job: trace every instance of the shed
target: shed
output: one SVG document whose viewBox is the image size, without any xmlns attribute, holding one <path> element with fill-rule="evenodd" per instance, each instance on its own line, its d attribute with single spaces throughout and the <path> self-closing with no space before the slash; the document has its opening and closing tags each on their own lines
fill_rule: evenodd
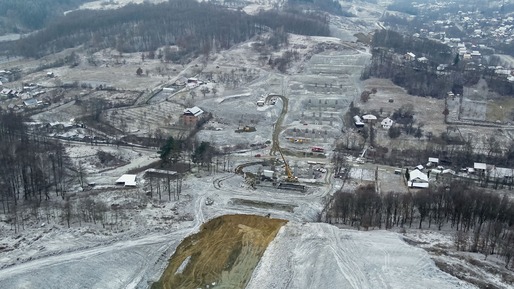
<svg viewBox="0 0 514 289">
<path fill-rule="evenodd" d="M 136 185 L 136 175 L 129 174 L 125 174 L 116 180 L 116 185 L 121 185 L 135 187 Z"/>
<path fill-rule="evenodd" d="M 428 58 L 424 57 L 421 57 L 417 59 L 418 62 L 423 63 L 428 63 Z"/>
<path fill-rule="evenodd" d="M 474 165 L 474 167 L 472 167 L 476 170 L 478 170 L 485 171 L 487 169 L 487 165 L 484 163 L 479 163 L 475 162 Z"/>
<path fill-rule="evenodd" d="M 433 164 L 437 164 L 439 163 L 439 159 L 438 158 L 430 157 L 429 156 L 428 161 L 431 162 Z"/>
<path fill-rule="evenodd" d="M 353 117 L 354 123 L 356 127 L 363 127 L 364 125 L 364 123 L 363 123 L 361 118 L 357 115 Z"/>
<path fill-rule="evenodd" d="M 411 61 L 415 59 L 416 57 L 416 55 L 415 54 L 411 52 L 407 52 L 404 56 L 405 59 L 409 61 Z"/>
</svg>

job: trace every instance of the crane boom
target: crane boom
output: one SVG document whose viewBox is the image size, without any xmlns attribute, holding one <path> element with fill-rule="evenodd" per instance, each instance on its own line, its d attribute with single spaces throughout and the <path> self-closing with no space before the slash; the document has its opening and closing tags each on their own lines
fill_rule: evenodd
<svg viewBox="0 0 514 289">
<path fill-rule="evenodd" d="M 287 177 L 287 181 L 292 182 L 296 182 L 298 181 L 297 177 L 295 177 L 291 170 L 291 169 L 286 161 L 284 156 L 279 146 L 277 146 L 279 152 L 285 165 L 285 170 Z"/>
</svg>

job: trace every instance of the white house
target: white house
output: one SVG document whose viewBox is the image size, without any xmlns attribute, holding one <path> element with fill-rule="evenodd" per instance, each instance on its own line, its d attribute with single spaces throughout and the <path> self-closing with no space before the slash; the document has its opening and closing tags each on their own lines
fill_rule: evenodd
<svg viewBox="0 0 514 289">
<path fill-rule="evenodd" d="M 409 173 L 408 187 L 421 188 L 427 188 L 429 187 L 429 183 L 428 176 L 424 173 L 417 169 L 416 169 L 410 172 Z"/>
<path fill-rule="evenodd" d="M 393 126 L 394 121 L 391 119 L 387 117 L 381 121 L 381 124 L 382 128 L 387 129 L 391 128 L 392 124 Z"/>
</svg>

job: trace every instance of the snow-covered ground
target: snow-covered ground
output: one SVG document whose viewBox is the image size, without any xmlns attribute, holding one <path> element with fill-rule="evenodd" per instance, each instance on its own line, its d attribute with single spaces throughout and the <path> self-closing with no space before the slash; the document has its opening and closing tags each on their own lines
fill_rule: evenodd
<svg viewBox="0 0 514 289">
<path fill-rule="evenodd" d="M 66 144 L 66 150 L 74 163 L 83 162 L 88 182 L 94 182 L 99 190 L 73 192 L 81 197 L 91 196 L 109 206 L 122 206 L 124 219 L 117 229 L 101 228 L 101 224 L 73 224 L 69 230 L 61 218 L 60 203 L 56 200 L 53 219 L 47 224 L 26 224 L 27 229 L 15 234 L 7 222 L 0 222 L 0 288 L 147 288 L 149 283 L 158 279 L 169 257 L 183 238 L 197 231 L 204 221 L 225 214 L 257 214 L 290 220 L 266 251 L 247 288 L 474 288 L 439 270 L 425 250 L 407 245 L 399 234 L 383 231 L 363 232 L 339 229 L 327 224 L 315 223 L 327 200 L 342 184 L 342 180 L 332 178 L 329 157 L 314 160 L 330 171 L 309 183 L 305 192 L 278 190 L 266 183 L 253 190 L 241 176 L 233 173 L 235 166 L 265 159 L 270 147 L 259 146 L 271 139 L 275 124 L 283 108 L 282 100 L 259 107 L 255 103 L 270 93 L 284 95 L 289 98 L 289 111 L 285 117 L 279 137 L 281 146 L 292 151 L 309 151 L 310 145 L 320 145 L 330 152 L 336 139 L 342 135 L 342 117 L 348 105 L 361 92 L 360 73 L 370 56 L 365 47 L 355 43 L 354 32 L 371 32 L 384 8 L 357 0 L 344 6 L 360 17 L 331 20 L 331 27 L 337 37 L 310 37 L 291 35 L 290 46 L 301 54 L 301 59 L 290 67 L 289 74 L 281 74 L 265 65 L 261 65 L 250 41 L 213 55 L 203 72 L 214 70 L 213 79 L 229 72 L 246 81 L 229 88 L 231 82 L 208 83 L 209 88 L 218 90 L 202 97 L 199 88 L 195 99 L 188 92 L 182 101 L 177 94 L 162 94 L 152 99 L 153 106 L 143 106 L 128 110 L 118 118 L 132 117 L 131 124 L 138 129 L 140 120 L 148 122 L 153 116 L 157 125 L 165 115 L 183 111 L 179 105 L 198 105 L 215 116 L 197 136 L 200 141 L 208 141 L 219 146 L 260 144 L 245 151 L 222 157 L 227 172 L 210 173 L 196 172 L 185 177 L 180 201 L 152 198 L 146 195 L 142 174 L 138 174 L 138 188 L 112 188 L 116 178 L 130 170 L 144 167 L 157 159 L 157 150 L 100 145 L 94 146 L 71 142 Z M 114 64 L 102 61 L 111 57 L 100 52 L 95 55 L 101 66 L 93 69 L 85 64 L 68 74 L 69 68 L 54 71 L 66 82 L 85 78 L 94 82 L 112 75 L 119 76 L 108 83 L 119 81 L 117 87 L 147 91 L 171 83 L 176 76 L 196 76 L 195 62 L 183 70 L 179 66 L 163 65 L 158 60 L 141 62 L 139 53 L 124 55 L 130 69 L 120 66 L 113 68 L 127 73 L 122 77 L 112 71 Z M 70 103 L 57 109 L 37 115 L 34 119 L 41 121 L 69 121 L 79 113 Z M 375 180 L 375 167 L 361 164 L 351 170 L 351 180 L 344 189 L 356 188 L 358 183 Z M 420 242 L 443 244 L 448 249 L 451 245 L 451 238 L 443 235 L 418 234 L 408 236 Z M 84 9 L 115 8 L 130 2 L 144 2 L 127 0 L 105 1 L 86 3 Z M 247 1 L 246 13 L 281 5 L 283 1 Z M 288 156 L 296 175 L 306 174 L 308 157 Z M 98 164 L 98 150 L 111 154 L 121 163 L 101 168 Z M 303 137 L 313 139 L 309 145 L 290 142 L 286 137 Z M 135 69 L 140 64 L 150 72 L 148 77 L 135 77 Z M 256 132 L 236 133 L 237 127 L 247 125 L 256 127 Z M 244 169 L 254 173 L 263 168 L 257 164 Z M 161 65 L 170 75 L 154 74 Z M 160 106 L 169 97 L 170 104 Z M 273 54 L 278 57 L 286 48 Z M 146 119 L 145 110 L 152 111 Z"/>
<path fill-rule="evenodd" d="M 296 288 L 401 288 L 476 288 L 438 269 L 426 251 L 410 246 L 404 242 L 399 234 L 383 231 L 371 231 L 367 232 L 339 229 L 331 225 L 318 223 L 297 223 L 291 222 L 284 226 L 266 251 L 254 273 L 247 289 Z"/>
<path fill-rule="evenodd" d="M 171 236 L 169 234 L 151 233 L 142 238 L 125 240 L 102 246 L 66 253 L 56 253 L 56 255 L 31 261 L 4 269 L 0 271 L 0 288 L 134 288 L 147 275 L 153 275 L 154 265 L 169 246 L 177 245 L 178 240 L 186 236 L 186 232 L 182 231 Z M 60 240 L 65 244 L 67 240 Z"/>
</svg>

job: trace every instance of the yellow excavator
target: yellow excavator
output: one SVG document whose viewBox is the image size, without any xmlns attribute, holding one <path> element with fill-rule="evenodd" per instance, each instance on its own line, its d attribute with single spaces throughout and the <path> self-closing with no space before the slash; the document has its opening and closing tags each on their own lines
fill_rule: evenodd
<svg viewBox="0 0 514 289">
<path fill-rule="evenodd" d="M 281 156 L 285 166 L 285 171 L 287 176 L 286 181 L 289 182 L 298 182 L 298 178 L 293 174 L 291 169 L 286 161 L 284 156 L 279 146 L 277 146 L 279 152 Z"/>
</svg>

